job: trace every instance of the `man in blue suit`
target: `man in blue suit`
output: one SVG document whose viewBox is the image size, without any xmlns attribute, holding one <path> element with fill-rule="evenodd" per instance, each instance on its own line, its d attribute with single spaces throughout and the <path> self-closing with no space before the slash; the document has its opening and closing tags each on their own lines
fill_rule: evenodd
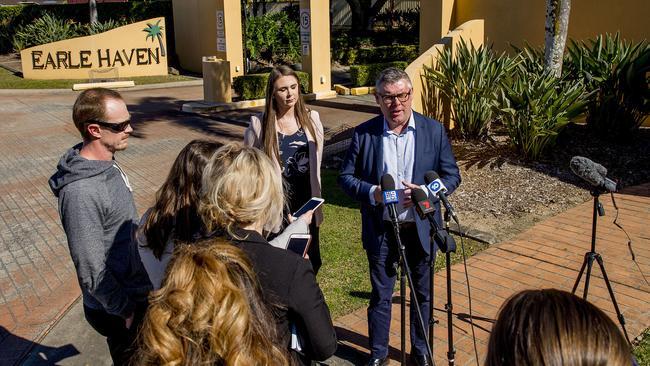
<svg viewBox="0 0 650 366">
<path fill-rule="evenodd" d="M 436 254 L 430 252 L 430 234 L 429 223 L 419 218 L 414 209 L 410 196 L 411 190 L 424 183 L 424 175 L 428 170 L 437 171 L 450 194 L 460 184 L 461 176 L 442 123 L 412 111 L 412 84 L 407 74 L 399 69 L 387 68 L 377 78 L 375 98 L 383 114 L 360 125 L 355 129 L 351 144 L 342 165 L 338 182 L 346 193 L 361 203 L 362 227 L 362 242 L 368 258 L 372 289 L 368 312 L 368 323 L 371 357 L 369 365 L 378 366 L 387 364 L 392 295 L 396 278 L 395 264 L 399 261 L 396 241 L 386 208 L 383 203 L 380 181 L 383 174 L 390 174 L 395 180 L 399 198 L 397 209 L 400 226 L 400 238 L 405 247 L 407 261 L 412 272 L 413 284 L 426 327 L 429 321 L 430 298 L 429 287 L 429 259 Z M 415 308 L 410 310 L 411 358 L 419 365 L 428 365 L 425 339 L 419 328 Z M 437 220 L 441 225 L 440 204 L 435 202 Z"/>
</svg>

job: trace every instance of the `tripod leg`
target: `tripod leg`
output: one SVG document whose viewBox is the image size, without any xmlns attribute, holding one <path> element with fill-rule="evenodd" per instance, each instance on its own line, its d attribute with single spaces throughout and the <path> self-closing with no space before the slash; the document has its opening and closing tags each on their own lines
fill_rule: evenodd
<svg viewBox="0 0 650 366">
<path fill-rule="evenodd" d="M 590 252 L 588 253 L 587 254 L 588 258 L 587 263 L 587 270 L 585 278 L 585 285 L 583 293 L 583 299 L 587 300 L 586 299 L 588 294 L 589 285 L 590 281 L 590 277 L 593 265 L 594 258 L 596 253 Z"/>
<path fill-rule="evenodd" d="M 595 256 L 599 265 L 609 293 L 611 299 L 616 312 L 617 316 L 625 337 L 629 344 L 630 340 L 625 327 L 625 320 L 619 308 L 612 288 L 607 275 L 602 258 L 597 252 Z"/>
<path fill-rule="evenodd" d="M 402 259 L 400 262 L 400 298 L 401 330 L 401 365 L 406 365 L 406 285 L 405 270 Z"/>
</svg>

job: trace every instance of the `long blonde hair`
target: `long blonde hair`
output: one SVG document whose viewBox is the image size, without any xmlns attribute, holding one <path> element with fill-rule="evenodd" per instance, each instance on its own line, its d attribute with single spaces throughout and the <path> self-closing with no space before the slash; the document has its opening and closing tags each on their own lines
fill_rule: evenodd
<svg viewBox="0 0 650 366">
<path fill-rule="evenodd" d="M 291 76 L 295 78 L 300 89 L 300 80 L 296 72 L 285 64 L 272 69 L 269 75 L 266 92 L 265 109 L 261 122 L 261 136 L 262 148 L 266 155 L 278 161 L 281 167 L 284 164 L 280 158 L 279 151 L 276 124 L 277 104 L 274 96 L 275 90 L 275 83 L 280 77 L 287 76 Z M 294 108 L 295 116 L 300 127 L 307 131 L 315 138 L 316 134 L 316 129 L 304 102 L 301 91 L 299 91 L 298 97 Z"/>
<path fill-rule="evenodd" d="M 251 263 L 240 249 L 219 239 L 212 238 L 191 245 L 185 244 L 177 246 L 162 287 L 150 295 L 150 305 L 138 338 L 138 349 L 132 361 L 139 365 L 252 365 L 287 365 L 290 361 L 279 341 L 270 310 L 263 301 L 263 296 Z"/>
<path fill-rule="evenodd" d="M 239 143 L 230 143 L 220 148 L 214 153 L 205 169 L 202 180 L 202 195 L 199 212 L 208 231 L 219 229 L 225 230 L 234 237 L 234 229 L 244 227 L 253 224 L 261 223 L 266 231 L 276 231 L 282 222 L 283 210 L 285 203 L 282 184 L 282 178 L 276 172 L 272 162 L 262 151 L 251 147 L 246 147 Z"/>
</svg>

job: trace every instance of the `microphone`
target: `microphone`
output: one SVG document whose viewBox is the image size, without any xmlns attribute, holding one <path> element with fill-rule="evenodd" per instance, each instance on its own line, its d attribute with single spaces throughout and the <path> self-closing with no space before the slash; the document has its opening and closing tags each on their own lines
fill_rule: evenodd
<svg viewBox="0 0 650 366">
<path fill-rule="evenodd" d="M 413 189 L 411 192 L 411 196 L 412 200 L 415 204 L 416 210 L 419 216 L 423 219 L 435 213 L 435 207 L 425 192 L 421 189 Z"/>
<path fill-rule="evenodd" d="M 381 186 L 383 197 L 384 205 L 388 208 L 389 216 L 393 224 L 397 224 L 398 215 L 397 214 L 396 205 L 398 202 L 398 195 L 395 189 L 395 184 L 394 180 L 390 174 L 386 174 L 381 177 Z"/>
<path fill-rule="evenodd" d="M 421 189 L 413 189 L 411 192 L 412 201 L 414 201 L 416 210 L 418 214 L 422 219 L 427 218 L 432 228 L 432 232 L 434 235 L 434 239 L 440 250 L 445 253 L 450 252 L 455 252 L 456 246 L 454 239 L 448 234 L 446 230 L 441 230 L 435 220 L 435 207 L 425 192 Z"/>
<path fill-rule="evenodd" d="M 435 196 L 439 198 L 442 202 L 445 208 L 455 221 L 458 222 L 458 219 L 451 204 L 449 202 L 446 196 L 447 190 L 440 178 L 438 174 L 434 171 L 427 171 L 424 178 L 427 185 L 428 190 Z"/>
<path fill-rule="evenodd" d="M 593 186 L 604 190 L 607 192 L 613 192 L 617 191 L 617 183 L 611 180 L 606 177 L 607 169 L 587 158 L 579 156 L 574 156 L 570 161 L 570 168 L 574 174 L 588 182 Z"/>
</svg>

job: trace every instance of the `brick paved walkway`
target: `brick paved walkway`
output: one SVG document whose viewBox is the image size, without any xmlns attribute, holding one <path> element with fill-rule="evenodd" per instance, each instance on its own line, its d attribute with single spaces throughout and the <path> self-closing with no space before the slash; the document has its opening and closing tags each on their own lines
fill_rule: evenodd
<svg viewBox="0 0 650 366">
<path fill-rule="evenodd" d="M 511 240 L 494 246 L 467 260 L 479 363 L 483 363 L 490 329 L 500 306 L 508 297 L 519 290 L 535 288 L 556 288 L 571 291 L 586 252 L 590 250 L 593 201 L 589 201 L 538 224 Z M 598 219 L 596 250 L 601 255 L 619 307 L 626 320 L 626 327 L 631 340 L 650 325 L 650 289 L 633 261 L 627 247 L 627 236 L 612 223 L 616 215 L 611 198 L 607 194 L 600 199 L 607 215 Z M 646 276 L 650 274 L 650 183 L 627 189 L 614 197 L 620 210 L 618 220 L 630 236 L 637 263 Z M 454 311 L 453 323 L 457 365 L 476 365 L 469 323 L 468 297 L 463 264 L 452 265 L 452 283 Z M 446 276 L 444 271 L 435 276 L 435 316 L 441 323 L 435 327 L 434 353 L 437 364 L 447 364 L 447 318 L 444 305 L 446 301 Z M 367 321 L 365 308 L 336 320 L 341 343 L 367 354 Z M 594 264 L 587 298 L 614 319 L 617 324 L 615 311 L 598 265 Z M 391 325 L 391 364 L 397 365 L 400 358 L 400 323 L 394 321 Z M 399 320 L 399 300 L 395 298 L 393 309 L 393 319 Z M 584 276 L 577 293 L 582 295 Z"/>
<path fill-rule="evenodd" d="M 78 285 L 56 209 L 56 202 L 47 185 L 47 178 L 53 173 L 59 157 L 66 149 L 79 141 L 78 134 L 70 121 L 71 106 L 76 96 L 73 92 L 17 93 L 0 95 L 0 272 L 0 365 L 13 364 L 33 342 L 42 338 L 80 294 Z M 491 323 L 500 304 L 516 290 L 533 287 L 554 287 L 570 289 L 589 244 L 591 217 L 591 201 L 538 225 L 511 241 L 495 246 L 468 260 L 479 352 L 483 352 Z M 178 151 L 191 139 L 209 136 L 223 140 L 241 139 L 243 128 L 241 123 L 224 122 L 222 117 L 244 121 L 249 111 L 236 111 L 218 116 L 191 116 L 177 112 L 184 101 L 202 99 L 201 87 L 181 87 L 164 90 L 123 91 L 132 114 L 137 132 L 130 141 L 130 148 L 117 156 L 133 184 L 139 213 L 147 208 Z M 597 250 L 602 254 L 619 303 L 628 323 L 628 331 L 633 338 L 650 324 L 648 287 L 642 280 L 627 251 L 625 236 L 611 224 L 614 214 L 610 198 L 603 196 L 607 214 L 599 223 L 599 239 Z M 619 220 L 632 237 L 637 258 L 644 272 L 650 274 L 650 233 L 646 223 L 650 221 L 650 184 L 637 187 L 616 196 L 621 210 Z M 457 265 L 452 269 L 455 313 L 454 324 L 458 365 L 469 364 L 472 360 L 472 349 L 467 317 L 467 300 L 463 267 Z M 321 112 L 327 130 L 334 130 L 344 124 L 353 125 L 372 116 L 373 108 L 330 101 L 320 101 L 311 106 Z M 367 341 L 365 308 L 336 320 L 342 344 L 364 352 Z M 436 329 L 435 354 L 438 362 L 443 362 L 446 350 L 446 317 L 444 312 L 445 274 L 436 277 L 436 316 L 441 322 Z M 611 314 L 613 310 L 598 269 L 594 268 L 589 299 Z M 394 321 L 391 358 L 399 359 L 399 323 Z M 397 305 L 393 317 L 397 319 L 399 312 Z"/>
</svg>

